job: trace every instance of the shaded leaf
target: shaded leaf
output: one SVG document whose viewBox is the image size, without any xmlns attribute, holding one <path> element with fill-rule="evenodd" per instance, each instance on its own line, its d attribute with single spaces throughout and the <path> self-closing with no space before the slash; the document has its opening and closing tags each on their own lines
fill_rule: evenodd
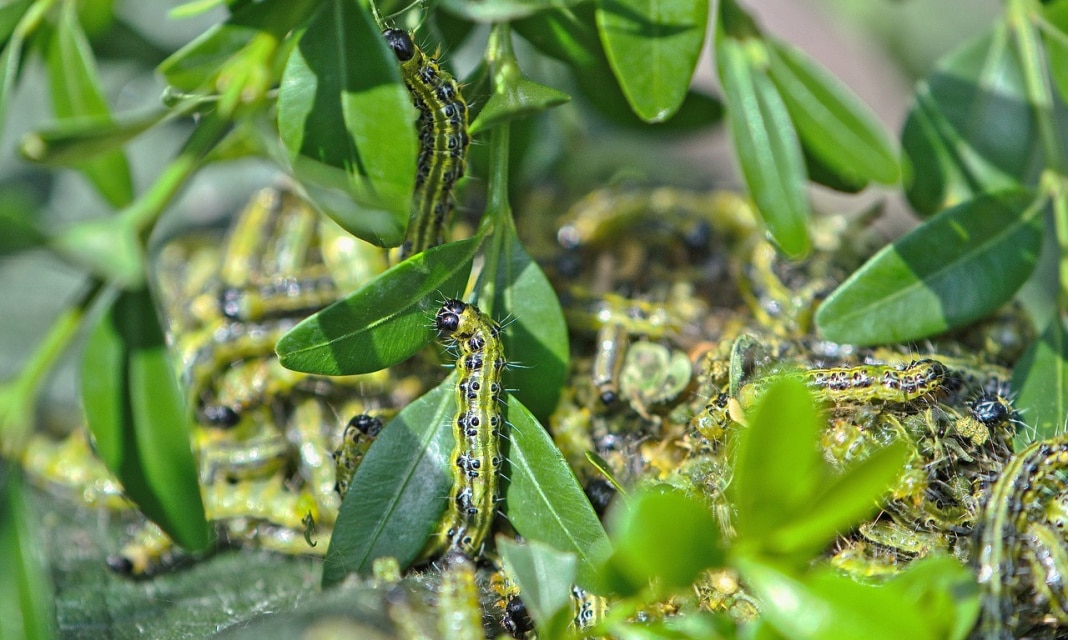
<svg viewBox="0 0 1068 640">
<path fill-rule="evenodd" d="M 671 117 L 680 107 L 685 97 L 703 45 L 710 4 L 704 0 L 676 0 L 669 2 L 646 0 L 602 0 L 597 3 L 596 20 L 600 37 L 612 69 L 633 111 L 646 122 L 662 122 Z"/>
<path fill-rule="evenodd" d="M 26 497 L 20 468 L 0 459 L 0 637 L 12 639 L 45 640 L 55 636 L 52 590 L 41 553 L 40 536 L 35 527 Z"/>
<path fill-rule="evenodd" d="M 298 176 L 307 183 L 310 197 L 342 227 L 354 235 L 379 246 L 396 246 L 401 242 L 408 220 L 415 181 L 417 148 L 414 106 L 401 80 L 397 62 L 364 5 L 346 0 L 326 0 L 317 15 L 313 18 L 291 54 L 283 74 L 277 105 L 278 130 Z"/>
<path fill-rule="evenodd" d="M 104 96 L 92 51 L 79 22 L 75 3 L 63 3 L 59 21 L 49 41 L 47 56 L 53 106 L 57 119 L 67 120 L 91 117 L 111 118 Z M 109 203 L 115 207 L 125 206 L 133 200 L 133 186 L 130 170 L 124 152 L 116 149 L 81 163 L 79 167 Z"/>
<path fill-rule="evenodd" d="M 931 555 L 912 562 L 893 579 L 894 586 L 902 590 L 906 597 L 910 599 L 918 614 L 924 618 L 937 637 L 949 640 L 963 640 L 969 637 L 979 617 L 980 607 L 979 589 L 975 574 L 956 560 L 947 556 Z"/>
<path fill-rule="evenodd" d="M 433 319 L 437 304 L 444 298 L 461 297 L 469 276 L 472 261 L 481 241 L 481 235 L 434 247 L 394 266 L 343 299 L 303 320 L 278 341 L 276 348 L 281 364 L 292 370 L 327 375 L 349 375 L 380 370 L 407 359 L 433 338 Z"/>
<path fill-rule="evenodd" d="M 88 425 L 94 436 L 97 453 L 122 484 L 127 496 L 181 546 L 194 550 L 204 550 L 212 541 L 204 516 L 195 464 L 190 447 L 190 412 L 179 388 L 151 297 L 146 289 L 121 291 L 92 331 L 85 349 L 82 365 L 81 388 Z"/>
<path fill-rule="evenodd" d="M 798 49 L 780 41 L 769 39 L 767 49 L 770 54 L 768 72 L 779 92 L 807 152 L 845 181 L 866 184 L 868 180 L 891 185 L 900 178 L 900 168 L 893 143 L 877 117 L 844 85 L 821 66 Z"/>
<path fill-rule="evenodd" d="M 339 583 L 349 572 L 370 575 L 373 561 L 379 557 L 394 556 L 403 568 L 416 559 L 444 513 L 453 477 L 449 471 L 454 443 L 452 424 L 456 409 L 454 395 L 456 382 L 454 373 L 436 387 L 403 409 L 380 433 L 357 469 L 341 506 L 323 568 L 322 583 L 324 587 Z"/>
<path fill-rule="evenodd" d="M 919 212 L 930 213 L 970 200 L 980 194 L 1033 183 L 1044 165 L 1033 105 L 1029 104 L 1022 67 L 1005 25 L 1000 23 L 994 31 L 965 44 L 940 62 L 933 74 L 916 85 L 914 100 L 901 135 L 902 147 L 912 166 L 912 181 L 906 192 L 910 202 Z"/>
<path fill-rule="evenodd" d="M 747 50 L 753 41 L 737 41 L 718 32 L 716 42 L 716 57 L 718 73 L 726 96 L 729 116 L 728 123 L 734 147 L 746 185 L 773 240 L 788 256 L 796 258 L 806 254 L 810 247 L 807 229 L 810 213 L 805 188 L 807 178 L 799 141 L 781 96 L 768 78 L 751 63 Z"/>
<path fill-rule="evenodd" d="M 517 364 L 505 369 L 504 384 L 529 409 L 538 416 L 546 419 L 555 408 L 567 375 L 569 352 L 567 327 L 558 298 L 544 273 L 526 252 L 512 225 L 508 225 L 492 240 L 500 250 L 497 256 L 496 271 L 491 274 L 484 270 L 481 277 L 493 276 L 493 313 L 507 325 L 503 333 L 505 353 L 509 361 Z"/>
<path fill-rule="evenodd" d="M 1068 415 L 1068 335 L 1060 314 L 1056 314 L 1037 341 L 1032 344 L 1017 363 L 1013 374 L 1012 389 L 1016 396 L 1013 404 L 1019 411 L 1028 428 L 1018 429 L 1015 439 L 1015 450 L 1020 451 L 1033 441 L 1054 437 L 1065 432 L 1065 422 Z"/>
<path fill-rule="evenodd" d="M 0 256 L 8 255 L 37 247 L 45 243 L 46 239 L 44 234 L 37 225 L 39 207 L 43 204 L 42 198 L 26 185 L 19 182 L 0 184 L 0 202 L 4 202 L 0 209 L 0 228 L 4 229 L 0 237 Z"/>
<path fill-rule="evenodd" d="M 478 116 L 469 128 L 469 133 L 473 135 L 517 118 L 528 117 L 570 101 L 570 96 L 553 88 L 538 84 L 523 77 L 519 77 L 502 86 L 498 86 L 481 109 Z"/>
<path fill-rule="evenodd" d="M 977 320 L 1007 302 L 1034 270 L 1041 246 L 1045 199 L 1023 191 L 1012 191 L 980 197 L 944 211 L 887 247 L 883 248 L 830 295 L 816 313 L 816 322 L 823 336 L 832 341 L 864 345 L 910 341 L 927 337 Z"/>
<path fill-rule="evenodd" d="M 510 469 L 509 482 L 505 492 L 506 515 L 516 531 L 528 541 L 539 541 L 557 550 L 575 554 L 577 559 L 577 584 L 588 589 L 594 574 L 595 568 L 610 552 L 610 544 L 603 527 L 570 468 L 544 428 L 516 398 L 508 396 L 508 416 L 510 439 L 508 458 Z"/>
</svg>

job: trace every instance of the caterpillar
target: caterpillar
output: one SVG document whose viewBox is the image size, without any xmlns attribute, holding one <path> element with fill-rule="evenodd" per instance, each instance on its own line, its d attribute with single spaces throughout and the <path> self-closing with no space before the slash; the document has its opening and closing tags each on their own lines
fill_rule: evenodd
<svg viewBox="0 0 1068 640">
<path fill-rule="evenodd" d="M 477 640 L 485 637 L 482 625 L 482 614 L 474 564 L 461 553 L 451 553 L 444 558 L 445 567 L 442 573 L 441 583 L 439 588 L 437 613 L 439 637 Z"/>
<path fill-rule="evenodd" d="M 336 468 L 336 491 L 342 499 L 347 492 L 353 476 L 367 451 L 383 427 L 381 418 L 364 413 L 354 416 L 348 423 L 343 433 L 341 443 L 334 453 L 334 457 Z"/>
<path fill-rule="evenodd" d="M 417 124 L 420 142 L 413 207 L 401 253 L 402 259 L 420 252 L 443 241 L 443 230 L 452 210 L 452 189 L 464 173 L 466 152 L 469 142 L 467 131 L 467 106 L 453 77 L 439 66 L 436 58 L 428 56 L 413 42 L 410 33 L 397 29 L 388 29 L 382 33 L 400 63 L 404 82 L 419 113 Z"/>
<path fill-rule="evenodd" d="M 802 371 L 799 376 L 813 392 L 818 401 L 837 403 L 874 403 L 883 402 L 904 404 L 934 394 L 940 390 L 949 376 L 949 371 L 943 363 L 930 359 L 921 359 L 905 365 L 864 365 L 848 367 L 821 368 Z M 743 407 L 750 407 L 774 376 L 769 376 L 745 384 L 739 389 L 738 399 Z"/>
<path fill-rule="evenodd" d="M 445 302 L 434 319 L 439 336 L 457 349 L 456 369 L 459 375 L 455 395 L 458 412 L 453 423 L 453 431 L 456 444 L 452 456 L 452 465 L 455 476 L 448 502 L 448 509 L 437 534 L 430 541 L 423 556 L 429 556 L 443 550 L 458 550 L 471 557 L 478 556 L 493 519 L 497 477 L 501 462 L 499 447 L 500 430 L 503 424 L 499 409 L 503 389 L 501 375 L 506 362 L 500 337 L 500 326 L 486 316 L 475 306 L 453 299 Z"/>
</svg>

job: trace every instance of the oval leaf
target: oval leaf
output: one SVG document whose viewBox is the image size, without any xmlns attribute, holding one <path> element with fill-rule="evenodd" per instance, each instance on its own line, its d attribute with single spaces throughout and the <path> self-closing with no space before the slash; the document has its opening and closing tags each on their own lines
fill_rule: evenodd
<svg viewBox="0 0 1068 640">
<path fill-rule="evenodd" d="M 816 315 L 817 325 L 827 340 L 864 345 L 918 340 L 977 320 L 1009 300 L 1033 271 L 1041 246 L 1045 201 L 1021 190 L 984 196 L 944 211 L 876 254 L 823 302 Z"/>
<path fill-rule="evenodd" d="M 945 58 L 931 76 L 917 83 L 913 102 L 901 135 L 902 147 L 911 164 L 913 180 L 906 191 L 909 201 L 918 211 L 929 214 L 971 199 L 977 195 L 1033 182 L 1042 166 L 1042 152 L 1035 119 L 1035 107 L 1028 103 L 1024 75 L 1017 53 L 1003 24 L 993 32 L 969 42 Z"/>
<path fill-rule="evenodd" d="M 1065 432 L 1065 420 L 1068 415 L 1068 335 L 1059 314 L 1056 314 L 1038 341 L 1034 342 L 1017 363 L 1013 373 L 1012 388 L 1016 396 L 1014 404 L 1029 428 L 1017 430 L 1014 447 L 1018 452 L 1035 440 L 1050 438 Z"/>
<path fill-rule="evenodd" d="M 468 279 L 473 258 L 481 241 L 480 235 L 468 239 L 438 246 L 402 262 L 381 274 L 350 295 L 303 320 L 278 341 L 276 350 L 282 365 L 292 370 L 325 375 L 350 375 L 380 370 L 407 359 L 434 337 L 432 318 L 436 310 L 435 304 L 445 297 L 461 297 Z"/>
<path fill-rule="evenodd" d="M 455 373 L 401 411 L 380 433 L 357 470 L 339 511 L 330 545 L 323 566 L 322 583 L 324 587 L 338 583 L 350 572 L 370 575 L 373 561 L 379 557 L 394 556 L 403 567 L 416 559 L 443 514 L 452 483 L 450 468 L 454 442 L 452 427 L 455 412 Z"/>
<path fill-rule="evenodd" d="M 824 165 L 850 183 L 865 183 L 870 181 L 891 185 L 900 178 L 900 166 L 890 137 L 875 115 L 844 85 L 817 63 L 799 50 L 783 42 L 768 40 L 769 77 L 776 85 L 805 148 Z"/>
<path fill-rule="evenodd" d="M 203 551 L 212 541 L 205 519 L 194 461 L 190 446 L 190 413 L 178 386 L 152 300 L 147 289 L 122 291 L 92 331 L 85 349 L 82 365 L 81 388 L 88 425 L 95 438 L 97 452 L 110 470 L 121 482 L 125 492 L 147 516 L 184 548 Z"/>
<path fill-rule="evenodd" d="M 415 181 L 417 146 L 414 107 L 400 77 L 398 64 L 364 5 L 348 0 L 328 0 L 311 22 L 290 57 L 284 71 L 277 105 L 279 133 L 299 176 L 317 188 L 309 193 L 338 224 L 354 235 L 380 246 L 394 246 L 400 243 L 408 220 Z M 365 208 L 351 207 L 350 198 Z"/>
<path fill-rule="evenodd" d="M 685 97 L 702 48 L 708 19 L 709 3 L 704 0 L 602 0 L 597 3 L 596 21 L 601 40 L 613 71 L 633 111 L 646 122 L 662 122 L 672 116 L 680 107 Z"/>
<path fill-rule="evenodd" d="M 87 117 L 110 118 L 110 112 L 104 98 L 92 50 L 78 20 L 76 3 L 63 3 L 59 21 L 50 40 L 47 55 L 53 105 L 57 117 L 62 121 Z M 127 160 L 122 150 L 116 149 L 81 163 L 80 168 L 101 194 L 113 207 L 123 207 L 133 200 L 132 178 Z"/>
<path fill-rule="evenodd" d="M 43 558 L 40 532 L 35 531 L 34 517 L 27 503 L 20 467 L 0 461 L 0 638 L 43 640 L 55 637 L 53 604 L 54 598 Z"/>
<path fill-rule="evenodd" d="M 525 605 L 529 608 L 532 617 L 541 628 L 549 625 L 555 614 L 567 604 L 576 573 L 575 556 L 534 541 L 518 543 L 500 536 L 497 540 L 497 547 L 502 559 L 518 585 Z"/>
<path fill-rule="evenodd" d="M 496 317 L 510 319 L 503 333 L 504 349 L 510 360 L 519 365 L 506 368 L 503 383 L 536 415 L 547 418 L 555 408 L 567 375 L 569 359 L 569 346 L 566 322 L 556 294 L 544 273 L 525 251 L 511 224 L 496 239 L 501 249 L 496 263 L 497 270 L 493 277 L 494 304 L 493 313 Z M 482 277 L 490 276 L 483 270 Z"/>
<path fill-rule="evenodd" d="M 610 544 L 603 527 L 573 473 L 545 430 L 516 397 L 508 396 L 508 416 L 510 440 L 508 455 L 510 474 L 505 496 L 507 517 L 517 532 L 527 540 L 541 542 L 560 551 L 574 553 L 577 558 L 577 584 L 588 589 L 593 583 L 595 568 L 610 553 Z"/>
<path fill-rule="evenodd" d="M 810 211 L 805 191 L 806 175 L 801 148 L 786 108 L 777 90 L 767 77 L 750 63 L 744 42 L 721 35 L 717 37 L 716 52 L 718 74 L 726 95 L 729 117 L 728 122 L 736 154 L 748 189 L 772 238 L 788 256 L 795 258 L 805 255 L 810 249 L 807 227 Z"/>
</svg>

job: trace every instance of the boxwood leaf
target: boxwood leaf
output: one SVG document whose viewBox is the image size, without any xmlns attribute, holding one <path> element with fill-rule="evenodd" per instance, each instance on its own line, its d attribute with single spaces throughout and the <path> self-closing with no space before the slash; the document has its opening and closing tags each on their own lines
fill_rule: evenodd
<svg viewBox="0 0 1068 640">
<path fill-rule="evenodd" d="M 326 375 L 349 375 L 380 370 L 407 359 L 433 338 L 433 317 L 438 302 L 447 297 L 462 297 L 473 259 L 481 241 L 481 235 L 434 247 L 394 266 L 346 297 L 305 319 L 279 340 L 275 347 L 282 365 L 293 370 Z"/>
<path fill-rule="evenodd" d="M 1015 440 L 1015 449 L 1019 451 L 1035 440 L 1049 438 L 1065 432 L 1065 420 L 1068 415 L 1068 334 L 1059 313 L 1055 315 L 1039 339 L 1031 345 L 1017 363 L 1013 373 L 1012 388 L 1017 395 L 1013 405 L 1021 412 L 1022 418 L 1029 428 L 1018 429 Z"/>
<path fill-rule="evenodd" d="M 43 640 L 55 637 L 53 602 L 53 590 L 49 582 L 42 551 L 41 539 L 24 492 L 24 486 L 20 467 L 0 460 L 0 638 Z"/>
<path fill-rule="evenodd" d="M 597 3 L 596 20 L 602 44 L 613 71 L 633 111 L 646 122 L 662 122 L 671 117 L 680 107 L 685 97 L 703 45 L 710 4 L 703 0 L 671 0 L 666 2 L 647 0 L 601 0 Z"/>
<path fill-rule="evenodd" d="M 981 196 L 945 211 L 880 251 L 850 277 L 821 305 L 815 317 L 821 333 L 829 340 L 866 345 L 917 340 L 973 322 L 1007 302 L 1034 270 L 1041 246 L 1045 199 L 1021 190 Z"/>
<path fill-rule="evenodd" d="M 151 297 L 145 288 L 121 291 L 90 333 L 82 361 L 81 389 L 88 425 L 94 436 L 97 453 L 122 484 L 125 492 L 151 520 L 156 523 L 181 546 L 194 550 L 204 550 L 212 541 L 205 519 L 195 464 L 190 446 L 190 411 L 179 388 Z"/>
<path fill-rule="evenodd" d="M 454 443 L 452 425 L 456 411 L 454 395 L 456 381 L 454 373 L 436 387 L 406 407 L 382 430 L 357 469 L 340 508 L 329 548 L 323 566 L 322 583 L 324 587 L 338 583 L 349 573 L 370 574 L 374 559 L 393 555 L 403 567 L 415 560 L 444 513 L 453 475 L 449 471 Z"/>
<path fill-rule="evenodd" d="M 401 81 L 398 64 L 365 6 L 350 0 L 326 0 L 306 29 L 288 60 L 279 90 L 277 116 L 279 132 L 298 176 L 306 182 L 310 196 L 341 226 L 354 235 L 379 246 L 394 246 L 400 243 L 408 221 L 416 170 L 417 141 L 414 125 L 416 114 L 409 95 Z"/>
<path fill-rule="evenodd" d="M 507 517 L 517 532 L 527 540 L 541 542 L 560 551 L 574 553 L 577 559 L 577 584 L 585 588 L 591 587 L 596 567 L 610 552 L 610 544 L 603 527 L 573 473 L 545 430 L 528 410 L 513 396 L 508 397 L 508 415 L 510 442 L 508 461 L 510 468 L 509 482 L 505 491 L 505 506 Z"/>
</svg>

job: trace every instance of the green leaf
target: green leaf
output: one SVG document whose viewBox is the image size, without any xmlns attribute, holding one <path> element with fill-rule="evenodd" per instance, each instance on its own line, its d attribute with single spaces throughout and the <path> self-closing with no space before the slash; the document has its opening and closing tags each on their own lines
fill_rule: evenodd
<svg viewBox="0 0 1068 640">
<path fill-rule="evenodd" d="M 825 548 L 838 533 L 847 530 L 878 511 L 880 499 L 884 496 L 903 472 L 909 448 L 899 441 L 882 448 L 833 479 L 815 496 L 810 506 L 769 537 L 768 548 L 783 554 L 799 553 L 808 558 Z"/>
<path fill-rule="evenodd" d="M 111 281 L 124 287 L 135 287 L 144 281 L 144 258 L 138 231 L 129 217 L 113 216 L 91 219 L 71 226 L 52 238 L 50 242 L 51 248 L 71 262 L 87 269 L 104 280 Z"/>
<path fill-rule="evenodd" d="M 528 541 L 538 541 L 558 550 L 575 554 L 577 558 L 577 585 L 589 588 L 596 568 L 610 552 L 610 544 L 603 527 L 570 468 L 544 428 L 516 398 L 508 396 L 508 414 L 510 441 L 508 460 L 510 467 L 509 483 L 505 492 L 505 504 L 508 519 L 517 532 Z"/>
<path fill-rule="evenodd" d="M 544 273 L 525 251 L 511 224 L 493 239 L 499 248 L 495 273 L 482 272 L 482 277 L 493 277 L 494 305 L 492 312 L 496 317 L 511 319 L 503 332 L 505 353 L 509 360 L 518 365 L 506 368 L 503 383 L 538 417 L 547 418 L 555 408 L 567 376 L 569 353 L 567 326 L 556 294 Z M 479 290 L 485 289 L 480 283 Z"/>
<path fill-rule="evenodd" d="M 502 559 L 519 587 L 523 602 L 540 629 L 549 626 L 556 615 L 569 604 L 569 596 L 576 573 L 576 563 L 574 554 L 560 552 L 553 548 L 535 541 L 518 543 L 503 537 L 497 537 L 497 547 Z"/>
<path fill-rule="evenodd" d="M 52 589 L 41 553 L 40 535 L 34 528 L 33 516 L 27 502 L 20 468 L 0 459 L 0 638 L 36 640 L 44 640 L 55 637 Z"/>
<path fill-rule="evenodd" d="M 322 582 L 324 587 L 338 584 L 349 572 L 370 575 L 373 561 L 379 557 L 394 556 L 403 567 L 414 561 L 441 519 L 452 482 L 452 475 L 449 471 L 454 443 L 452 425 L 456 411 L 454 395 L 456 382 L 454 373 L 436 387 L 403 409 L 380 433 L 357 470 L 340 509 L 323 567 Z"/>
<path fill-rule="evenodd" d="M 732 140 L 747 187 L 773 240 L 789 256 L 795 258 L 805 255 L 810 249 L 807 227 L 810 212 L 805 189 L 807 179 L 800 144 L 782 99 L 774 85 L 751 61 L 748 47 L 760 48 L 756 40 L 739 41 L 719 33 L 716 40 L 717 69 L 726 96 Z"/>
<path fill-rule="evenodd" d="M 815 318 L 822 335 L 832 341 L 864 345 L 901 342 L 920 339 L 973 322 L 991 312 L 1009 300 L 1033 271 L 1041 246 L 1045 199 L 1023 191 L 1012 191 L 980 197 L 944 211 L 876 254 L 847 280 L 820 306 Z"/>
<path fill-rule="evenodd" d="M 980 194 L 1034 183 L 1043 165 L 1043 156 L 1033 106 L 1028 103 L 1023 70 L 1004 24 L 999 24 L 995 30 L 962 46 L 943 60 L 931 76 L 917 83 L 913 102 L 902 133 L 902 147 L 911 164 L 913 181 L 906 191 L 909 201 L 919 212 L 932 213 L 971 199 Z"/>
<path fill-rule="evenodd" d="M 820 570 L 802 579 L 771 565 L 740 557 L 738 567 L 746 583 L 765 606 L 761 612 L 771 624 L 787 638 L 821 640 L 829 638 L 865 638 L 870 640 L 931 639 L 939 638 L 938 630 L 928 627 L 925 620 L 917 613 L 914 605 L 899 589 L 856 582 L 849 577 L 832 570 Z"/>
<path fill-rule="evenodd" d="M 442 4 L 450 13 L 473 22 L 482 23 L 492 23 L 507 22 L 524 18 L 545 10 L 579 4 L 586 0 L 495 0 L 491 2 L 467 2 L 463 0 L 443 0 Z"/>
<path fill-rule="evenodd" d="M 171 86 L 187 92 L 199 90 L 214 90 L 214 81 L 219 71 L 236 55 L 260 34 L 267 34 L 280 41 L 304 20 L 319 6 L 318 0 L 263 0 L 262 2 L 250 3 L 232 14 L 223 22 L 213 26 L 160 63 L 157 69 Z"/>
<path fill-rule="evenodd" d="M 308 26 L 289 59 L 284 72 L 277 105 L 279 132 L 298 176 L 308 183 L 309 194 L 343 229 L 378 246 L 395 246 L 401 242 L 409 216 L 416 171 L 417 142 L 414 124 L 416 116 L 409 94 L 402 84 L 397 62 L 365 6 L 348 0 L 327 0 Z"/>
<path fill-rule="evenodd" d="M 15 32 L 16 27 L 26 13 L 28 8 L 32 5 L 34 0 L 10 0 L 0 4 L 0 43 L 6 44 Z"/>
<path fill-rule="evenodd" d="M 980 611 L 979 589 L 975 574 L 956 560 L 947 556 L 931 555 L 911 562 L 904 571 L 893 578 L 894 586 L 902 590 L 911 601 L 913 609 L 927 622 L 927 626 L 935 632 L 935 637 L 951 640 L 963 640 L 969 637 L 976 624 Z"/>
<path fill-rule="evenodd" d="M 596 18 L 599 34 L 612 69 L 633 111 L 646 122 L 664 122 L 679 109 L 685 97 L 703 45 L 710 4 L 704 0 L 675 0 L 671 2 L 648 0 L 600 0 L 597 4 Z"/>
<path fill-rule="evenodd" d="M 1068 102 L 1068 3 L 1061 2 L 1043 5 L 1043 13 L 1047 21 L 1037 23 L 1042 30 L 1042 35 L 1046 50 L 1046 60 L 1053 83 L 1060 94 L 1062 101 Z"/>
<path fill-rule="evenodd" d="M 900 167 L 893 143 L 876 116 L 844 85 L 817 63 L 798 49 L 778 40 L 768 40 L 767 49 L 769 55 L 768 77 L 774 82 L 796 128 L 805 149 L 836 174 L 842 175 L 846 181 L 866 184 L 868 180 L 891 185 L 900 178 Z"/>
<path fill-rule="evenodd" d="M 110 118 L 110 112 L 104 97 L 92 51 L 79 22 L 75 2 L 63 3 L 59 21 L 49 41 L 47 56 L 54 112 L 61 121 L 84 118 Z M 81 163 L 80 168 L 109 203 L 116 208 L 129 204 L 133 198 L 133 187 L 130 169 L 122 150 L 114 150 Z"/>
<path fill-rule="evenodd" d="M 92 331 L 85 349 L 82 365 L 81 388 L 88 425 L 94 436 L 97 453 L 122 484 L 125 492 L 143 512 L 179 544 L 191 550 L 204 550 L 212 541 L 204 516 L 195 464 L 190 447 L 190 412 L 179 388 L 156 314 L 156 308 L 147 289 L 121 291 Z"/>
<path fill-rule="evenodd" d="M 438 303 L 444 297 L 461 297 L 469 275 L 472 262 L 482 238 L 475 237 L 438 246 L 395 265 L 345 298 L 303 320 L 278 341 L 276 348 L 281 364 L 292 370 L 327 375 L 349 375 L 380 370 L 407 359 L 434 337 L 432 320 Z"/>
<path fill-rule="evenodd" d="M 743 432 L 738 447 L 733 480 L 728 490 L 737 514 L 735 525 L 739 541 L 759 545 L 766 544 L 776 530 L 802 517 L 825 480 L 828 472 L 817 447 L 819 434 L 825 424 L 810 393 L 802 381 L 791 376 L 786 376 L 771 385 L 751 412 L 749 429 Z"/>
<path fill-rule="evenodd" d="M 173 111 L 157 110 L 144 115 L 114 119 L 109 116 L 85 118 L 71 121 L 63 121 L 48 129 L 26 134 L 20 142 L 19 149 L 23 156 L 30 161 L 57 166 L 75 166 L 95 156 L 115 150 L 146 131 L 175 116 Z"/>
<path fill-rule="evenodd" d="M 23 29 L 18 28 L 17 24 L 22 20 L 27 8 L 14 2 L 2 9 L 0 16 L 5 21 L 1 24 L 6 30 L 10 27 L 9 35 L 0 58 L 0 133 L 3 125 L 6 121 L 6 109 L 7 103 L 14 89 L 22 62 L 22 57 L 26 34 Z"/>
<path fill-rule="evenodd" d="M 14 181 L 0 184 L 0 200 L 3 204 L 0 208 L 0 227 L 4 230 L 0 237 L 0 256 L 10 255 L 22 251 L 38 247 L 46 242 L 46 237 L 37 224 L 38 212 L 43 203 L 43 196 L 35 193 L 33 188 L 21 181 Z"/>
<path fill-rule="evenodd" d="M 1065 432 L 1065 421 L 1068 414 L 1068 335 L 1060 314 L 1056 314 L 1037 341 L 1032 344 L 1017 363 L 1013 373 L 1012 388 L 1016 396 L 1013 404 L 1019 411 L 1028 428 L 1018 429 L 1015 439 L 1015 450 L 1019 451 L 1035 440 L 1050 438 Z"/>
<path fill-rule="evenodd" d="M 538 84 L 520 76 L 505 84 L 497 86 L 469 128 L 469 133 L 473 135 L 518 118 L 528 117 L 570 101 L 570 96 L 553 88 Z"/>
<path fill-rule="evenodd" d="M 629 583 L 630 589 L 620 589 L 621 593 L 635 593 L 647 587 L 651 581 L 669 590 L 680 590 L 690 586 L 702 571 L 723 565 L 724 553 L 719 527 L 714 516 L 703 499 L 686 495 L 676 490 L 660 490 L 655 487 L 635 495 L 614 512 L 610 524 L 615 551 L 608 561 L 611 574 L 622 577 Z"/>
</svg>

